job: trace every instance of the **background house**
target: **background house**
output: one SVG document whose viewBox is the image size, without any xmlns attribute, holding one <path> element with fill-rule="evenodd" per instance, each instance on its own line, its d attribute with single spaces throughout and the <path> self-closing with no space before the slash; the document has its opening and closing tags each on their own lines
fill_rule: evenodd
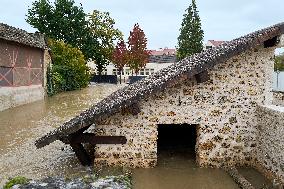
<svg viewBox="0 0 284 189">
<path fill-rule="evenodd" d="M 166 47 L 165 48 L 161 48 L 157 50 L 150 50 L 150 55 L 148 63 L 147 63 L 145 68 L 140 69 L 139 73 L 136 75 L 141 76 L 148 76 L 164 68 L 177 62 L 176 55 L 176 49 L 170 49 Z M 119 78 L 119 72 L 115 66 L 111 63 L 110 63 L 102 74 L 105 75 L 117 75 Z M 122 72 L 122 82 L 127 82 L 130 75 L 135 75 L 137 74 L 131 72 L 133 71 L 127 66 L 125 66 Z M 91 68 L 92 72 L 97 74 L 96 71 L 96 66 L 93 62 L 89 62 L 88 65 Z"/>
</svg>

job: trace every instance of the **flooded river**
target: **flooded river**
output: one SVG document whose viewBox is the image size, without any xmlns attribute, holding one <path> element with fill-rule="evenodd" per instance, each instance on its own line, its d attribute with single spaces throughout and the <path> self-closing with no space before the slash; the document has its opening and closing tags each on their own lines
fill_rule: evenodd
<svg viewBox="0 0 284 189">
<path fill-rule="evenodd" d="M 19 175 L 31 178 L 40 178 L 54 175 L 58 175 L 66 177 L 79 175 L 92 170 L 81 167 L 69 146 L 65 145 L 61 142 L 57 141 L 41 149 L 36 149 L 34 145 L 34 141 L 41 136 L 52 130 L 79 113 L 83 110 L 88 108 L 119 88 L 122 86 L 117 85 L 97 85 L 81 90 L 63 93 L 46 99 L 0 112 L 0 188 L 7 179 L 7 178 Z"/>
<path fill-rule="evenodd" d="M 164 151 L 159 154 L 158 163 L 157 167 L 150 169 L 135 169 L 133 175 L 133 179 L 134 189 L 196 189 L 239 189 L 239 187 L 228 174 L 224 171 L 220 169 L 204 168 L 199 168 L 196 164 L 194 155 L 191 150 L 187 151 L 182 150 L 170 150 Z"/>
<path fill-rule="evenodd" d="M 50 176 L 60 176 L 67 178 L 79 177 L 94 172 L 93 168 L 81 166 L 69 146 L 57 141 L 41 149 L 36 149 L 34 145 L 34 141 L 48 132 L 59 126 L 79 113 L 83 110 L 86 109 L 122 86 L 110 85 L 96 85 L 82 90 L 63 93 L 37 102 L 0 112 L 0 189 L 8 178 L 20 175 L 28 178 L 37 179 Z M 158 154 L 158 167 L 151 169 L 137 169 L 133 170 L 133 179 L 134 189 L 182 189 L 199 188 L 208 189 L 212 188 L 225 189 L 235 189 L 239 188 L 228 174 L 219 169 L 198 168 L 195 163 L 194 150 L 185 153 L 183 148 L 180 152 L 176 148 L 174 152 L 166 150 Z M 263 178 L 261 176 L 255 177 L 256 173 L 250 170 L 245 169 L 241 170 L 253 181 L 257 182 L 256 184 L 262 183 Z M 106 169 L 101 171 L 102 175 L 120 174 L 126 170 L 119 168 L 119 171 L 115 170 L 115 173 Z"/>
</svg>

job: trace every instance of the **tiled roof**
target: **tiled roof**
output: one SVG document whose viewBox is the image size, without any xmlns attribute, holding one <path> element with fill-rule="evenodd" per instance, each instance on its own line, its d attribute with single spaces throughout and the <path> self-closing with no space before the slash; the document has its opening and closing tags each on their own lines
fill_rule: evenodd
<svg viewBox="0 0 284 189">
<path fill-rule="evenodd" d="M 219 46 L 226 42 L 227 41 L 219 41 L 213 40 L 209 40 L 210 43 L 215 47 Z"/>
<path fill-rule="evenodd" d="M 161 70 L 146 78 L 117 91 L 113 93 L 95 105 L 79 114 L 79 115 L 68 121 L 58 128 L 37 140 L 35 143 L 38 148 L 40 148 L 51 143 L 56 140 L 62 140 L 67 136 L 81 129 L 90 127 L 95 122 L 106 118 L 115 113 L 120 111 L 122 108 L 131 106 L 135 104 L 145 97 L 158 92 L 175 83 L 180 81 L 185 78 L 189 78 L 204 71 L 212 68 L 217 64 L 223 63 L 230 58 L 248 50 L 264 44 L 264 43 L 269 44 L 266 40 L 274 39 L 284 33 L 284 23 L 278 24 L 252 33 L 225 43 L 215 48 L 205 50 L 200 53 L 184 59 Z"/>
<path fill-rule="evenodd" d="M 163 48 L 165 49 L 157 50 L 150 50 L 150 54 L 154 56 L 169 55 L 175 55 L 176 53 L 176 49 L 175 49 Z"/>
<path fill-rule="evenodd" d="M 3 40 L 11 41 L 26 45 L 33 47 L 40 48 L 42 49 L 45 48 L 45 43 L 43 34 L 37 33 L 29 33 L 23 30 L 10 26 L 6 24 L 0 23 L 0 39 L 5 39 Z"/>
<path fill-rule="evenodd" d="M 152 63 L 175 63 L 177 61 L 176 54 L 176 49 L 175 49 L 163 48 L 165 49 L 157 50 L 149 50 L 150 54 L 149 61 L 147 62 Z"/>
</svg>

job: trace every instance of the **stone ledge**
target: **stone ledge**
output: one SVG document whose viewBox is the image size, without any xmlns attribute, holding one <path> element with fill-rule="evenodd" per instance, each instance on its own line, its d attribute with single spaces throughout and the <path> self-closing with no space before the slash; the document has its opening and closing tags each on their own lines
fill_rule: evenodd
<svg viewBox="0 0 284 189">
<path fill-rule="evenodd" d="M 239 186 L 243 189 L 255 189 L 249 181 L 240 174 L 238 170 L 234 167 L 224 167 L 223 169 L 230 175 Z"/>
<path fill-rule="evenodd" d="M 284 108 L 283 106 L 273 105 L 263 105 L 258 107 L 262 110 L 271 112 L 276 113 L 280 113 L 280 114 L 284 113 Z"/>
</svg>

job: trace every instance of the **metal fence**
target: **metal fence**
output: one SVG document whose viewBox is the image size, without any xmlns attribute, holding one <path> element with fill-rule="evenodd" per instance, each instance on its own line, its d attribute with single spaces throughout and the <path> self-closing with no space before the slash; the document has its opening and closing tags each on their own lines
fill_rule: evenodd
<svg viewBox="0 0 284 189">
<path fill-rule="evenodd" d="M 280 91 L 284 92 L 284 72 L 274 72 L 273 77 L 273 90 L 278 91 Z"/>
</svg>

